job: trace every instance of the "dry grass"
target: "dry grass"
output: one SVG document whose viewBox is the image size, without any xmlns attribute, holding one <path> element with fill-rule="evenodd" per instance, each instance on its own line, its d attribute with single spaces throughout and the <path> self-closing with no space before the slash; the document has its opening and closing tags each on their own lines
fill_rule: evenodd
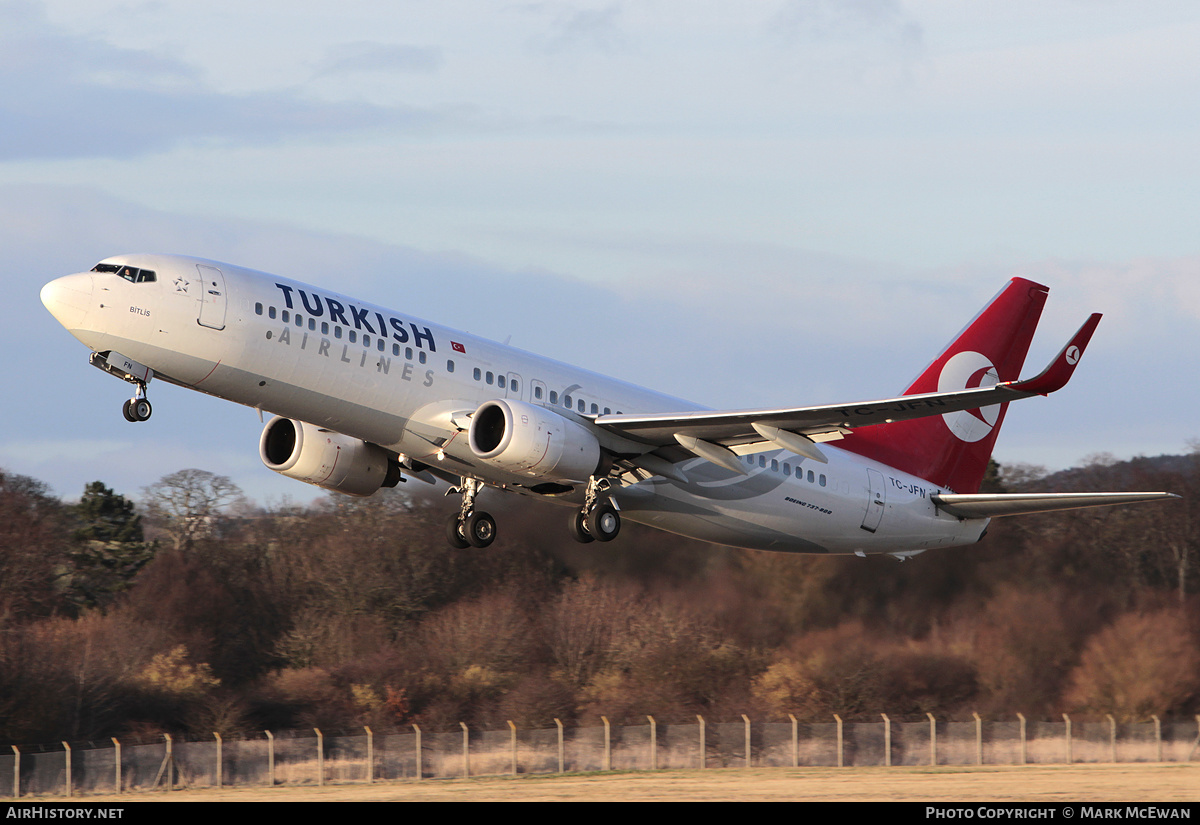
<svg viewBox="0 0 1200 825">
<path fill-rule="evenodd" d="M 336 802 L 365 801 L 796 801 L 1071 802 L 1200 802 L 1200 764 L 1186 764 L 1140 764 L 907 768 L 774 768 L 605 773 L 507 778 L 451 779 L 378 783 L 266 788 L 208 789 L 82 797 L 88 802 L 123 804 L 140 801 L 215 802 L 227 801 Z"/>
</svg>

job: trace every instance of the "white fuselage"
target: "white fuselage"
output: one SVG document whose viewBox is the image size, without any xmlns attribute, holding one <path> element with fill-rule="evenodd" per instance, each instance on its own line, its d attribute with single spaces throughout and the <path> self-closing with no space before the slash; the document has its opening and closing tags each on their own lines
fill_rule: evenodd
<svg viewBox="0 0 1200 825">
<path fill-rule="evenodd" d="M 319 288 L 234 266 L 181 256 L 135 255 L 110 258 L 106 262 L 154 271 L 155 281 L 137 283 L 110 272 L 82 273 L 53 281 L 55 313 L 67 329 L 95 352 L 114 351 L 152 368 L 156 377 L 218 397 L 333 430 L 454 474 L 532 495 L 528 478 L 507 473 L 476 457 L 468 445 L 463 420 L 484 401 L 511 397 L 584 422 L 598 414 L 676 412 L 702 409 L 696 405 Z M 743 455 L 744 474 L 695 458 L 679 464 L 687 483 L 657 476 L 620 487 L 611 495 L 624 518 L 679 534 L 728 545 L 779 551 L 830 553 L 906 553 L 977 542 L 988 521 L 981 519 L 961 520 L 937 511 L 929 496 L 944 491 L 930 483 L 826 443 L 827 465 L 775 448 Z M 577 490 L 561 498 L 578 506 L 583 494 Z"/>
</svg>

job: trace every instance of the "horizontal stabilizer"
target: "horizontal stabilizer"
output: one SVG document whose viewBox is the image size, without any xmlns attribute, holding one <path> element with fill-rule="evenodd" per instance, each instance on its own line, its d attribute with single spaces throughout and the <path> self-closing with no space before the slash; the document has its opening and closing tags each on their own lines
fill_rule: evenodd
<svg viewBox="0 0 1200 825">
<path fill-rule="evenodd" d="M 1140 492 L 1136 493 L 1048 493 L 986 494 L 941 494 L 932 496 L 932 500 L 939 510 L 959 518 L 975 519 L 1115 505 L 1180 498 L 1180 496 L 1165 492 Z"/>
</svg>

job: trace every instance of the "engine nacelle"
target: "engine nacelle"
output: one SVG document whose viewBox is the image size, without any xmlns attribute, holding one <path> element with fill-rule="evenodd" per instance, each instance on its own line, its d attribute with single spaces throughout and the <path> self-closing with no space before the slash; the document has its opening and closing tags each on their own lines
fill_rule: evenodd
<svg viewBox="0 0 1200 825">
<path fill-rule="evenodd" d="M 303 422 L 276 416 L 265 427 L 260 439 L 260 457 L 267 467 L 285 476 L 349 495 L 370 496 L 384 486 L 395 486 L 400 477 L 398 465 L 381 447 Z"/>
<path fill-rule="evenodd" d="M 544 481 L 583 482 L 598 471 L 601 460 L 601 451 L 597 437 L 584 426 L 560 415 L 550 409 L 511 399 L 498 399 L 483 403 L 472 416 L 469 432 L 469 445 L 475 455 L 499 468 L 515 474 Z"/>
</svg>

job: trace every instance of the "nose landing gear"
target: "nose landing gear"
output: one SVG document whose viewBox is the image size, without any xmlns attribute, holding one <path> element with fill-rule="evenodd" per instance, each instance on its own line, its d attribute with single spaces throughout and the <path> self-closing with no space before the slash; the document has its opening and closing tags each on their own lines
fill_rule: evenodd
<svg viewBox="0 0 1200 825">
<path fill-rule="evenodd" d="M 145 384 L 139 384 L 137 395 L 133 398 L 125 401 L 122 408 L 123 415 L 127 421 L 134 422 L 148 421 L 152 414 L 152 406 L 145 396 L 146 392 Z"/>
<path fill-rule="evenodd" d="M 136 390 L 134 397 L 124 402 L 122 412 L 126 420 L 132 422 L 147 421 L 152 415 L 152 406 L 146 397 L 148 384 L 154 375 L 152 369 L 119 353 L 111 351 L 93 352 L 88 360 L 92 365 L 135 386 Z"/>
</svg>

